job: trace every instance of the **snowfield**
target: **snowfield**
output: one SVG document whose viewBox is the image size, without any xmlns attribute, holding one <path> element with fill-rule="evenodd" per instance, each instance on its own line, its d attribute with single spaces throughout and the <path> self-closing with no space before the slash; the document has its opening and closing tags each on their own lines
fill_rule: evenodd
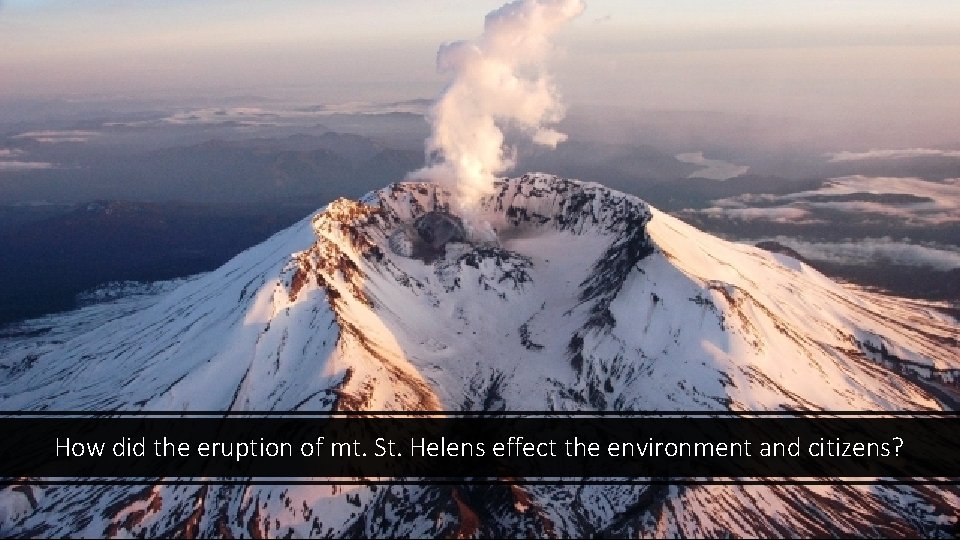
<svg viewBox="0 0 960 540">
<path fill-rule="evenodd" d="M 835 283 L 796 259 L 712 237 L 628 195 L 599 186 L 537 173 L 501 180 L 464 220 L 472 241 L 447 244 L 445 254 L 428 260 L 400 255 L 390 248 L 390 236 L 430 210 L 449 210 L 449 197 L 432 184 L 396 183 L 354 202 L 342 199 L 210 272 L 148 295 L 138 295 L 23 324 L 18 336 L 0 340 L 0 403 L 5 410 L 550 410 L 932 410 L 957 408 L 960 353 L 957 322 L 930 303 L 893 298 Z M 956 529 L 957 489 L 916 486 L 340 486 L 154 486 L 140 487 L 21 486 L 0 490 L 0 535 L 33 536 L 384 536 L 726 536 L 920 535 Z"/>
</svg>

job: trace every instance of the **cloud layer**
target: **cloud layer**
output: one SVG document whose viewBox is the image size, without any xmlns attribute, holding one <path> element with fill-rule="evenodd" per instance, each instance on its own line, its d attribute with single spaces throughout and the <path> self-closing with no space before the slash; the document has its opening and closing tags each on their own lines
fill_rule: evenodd
<svg viewBox="0 0 960 540">
<path fill-rule="evenodd" d="M 136 127 L 194 126 L 251 127 L 290 126 L 304 125 L 313 127 L 318 119 L 340 114 L 371 115 L 395 113 L 418 114 L 426 114 L 426 106 L 419 100 L 397 102 L 379 103 L 357 101 L 338 103 L 331 103 L 306 107 L 278 107 L 274 108 L 254 107 L 204 107 L 184 109 L 165 116 L 144 120 L 105 123 L 104 127 Z"/>
<path fill-rule="evenodd" d="M 843 151 L 836 153 L 831 153 L 825 154 L 830 158 L 828 162 L 843 162 L 882 159 L 886 160 L 916 158 L 919 157 L 951 157 L 960 158 L 960 150 L 947 150 L 924 148 L 912 148 L 908 149 L 874 149 L 864 152 L 857 152 Z"/>
<path fill-rule="evenodd" d="M 750 194 L 715 200 L 711 208 L 684 211 L 714 218 L 726 217 L 744 220 L 765 220 L 774 222 L 809 223 L 826 221 L 825 211 L 850 213 L 896 220 L 907 226 L 941 225 L 960 222 L 960 179 L 948 179 L 941 181 L 930 181 L 917 178 L 887 177 L 869 177 L 857 175 L 830 179 L 817 189 L 784 195 Z"/>
<path fill-rule="evenodd" d="M 56 168 L 54 164 L 47 162 L 19 161 L 0 161 L 0 172 L 7 172 L 24 171 L 49 169 Z"/>
<path fill-rule="evenodd" d="M 687 178 L 701 178 L 717 180 L 725 180 L 739 176 L 748 172 L 751 167 L 731 163 L 723 160 L 706 158 L 702 152 L 692 152 L 674 155 L 676 159 L 682 162 L 703 166 L 704 168 L 690 174 Z"/>
<path fill-rule="evenodd" d="M 775 241 L 796 251 L 806 258 L 811 260 L 850 265 L 892 264 L 906 266 L 927 267 L 943 271 L 949 271 L 960 267 L 960 248 L 935 244 L 914 244 L 896 240 L 889 237 L 869 238 L 839 242 L 811 242 L 783 236 L 765 239 Z"/>
<path fill-rule="evenodd" d="M 37 170 L 51 169 L 56 167 L 53 163 L 36 161 L 26 161 L 21 158 L 27 154 L 24 150 L 16 148 L 0 148 L 0 173 L 5 172 L 15 172 Z"/>
<path fill-rule="evenodd" d="M 42 131 L 31 131 L 15 135 L 12 139 L 24 139 L 44 143 L 78 143 L 85 142 L 94 137 L 98 136 L 100 132 L 81 130 L 46 130 Z"/>
</svg>

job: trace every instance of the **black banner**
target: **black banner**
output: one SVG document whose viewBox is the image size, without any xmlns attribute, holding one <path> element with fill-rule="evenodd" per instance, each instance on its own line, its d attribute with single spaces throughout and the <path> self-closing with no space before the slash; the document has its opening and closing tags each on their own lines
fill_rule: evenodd
<svg viewBox="0 0 960 540">
<path fill-rule="evenodd" d="M 510 478 L 569 479 L 763 477 L 871 478 L 960 477 L 960 453 L 955 442 L 960 431 L 960 417 L 895 418 L 760 418 L 488 417 L 295 417 L 164 418 L 160 417 L 0 417 L 0 475 L 7 484 L 28 478 L 91 478 L 177 477 L 258 478 L 388 478 L 477 480 Z"/>
</svg>

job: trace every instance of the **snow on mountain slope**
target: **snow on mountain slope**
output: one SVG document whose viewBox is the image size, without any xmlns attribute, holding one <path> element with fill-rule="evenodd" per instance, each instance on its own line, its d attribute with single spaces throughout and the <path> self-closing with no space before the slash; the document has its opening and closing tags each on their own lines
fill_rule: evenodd
<svg viewBox="0 0 960 540">
<path fill-rule="evenodd" d="M 94 306 L 31 324 L 72 329 L 0 342 L 0 404 L 4 409 L 285 410 L 780 410 L 785 409 L 870 410 L 955 408 L 960 361 L 957 322 L 924 303 L 894 299 L 838 285 L 797 260 L 714 238 L 652 208 L 639 199 L 597 185 L 535 174 L 498 182 L 495 194 L 479 201 L 472 242 L 448 244 L 444 255 L 427 260 L 398 255 L 389 248 L 391 235 L 427 211 L 448 209 L 446 196 L 434 184 L 395 184 L 355 202 L 343 199 L 212 271 L 150 300 Z M 902 536 L 956 523 L 947 516 L 960 503 L 954 490 L 917 487 L 759 486 L 507 486 L 493 487 L 151 486 L 147 488 L 26 487 L 0 492 L 0 506 L 10 507 L 0 533 L 26 535 L 298 535 L 637 535 L 784 535 L 861 533 Z"/>
</svg>

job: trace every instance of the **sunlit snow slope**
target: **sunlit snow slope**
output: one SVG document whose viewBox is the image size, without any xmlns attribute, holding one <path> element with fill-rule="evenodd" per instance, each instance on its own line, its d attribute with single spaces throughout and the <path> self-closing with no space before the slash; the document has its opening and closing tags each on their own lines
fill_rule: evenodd
<svg viewBox="0 0 960 540">
<path fill-rule="evenodd" d="M 445 255 L 428 260 L 397 255 L 388 247 L 390 235 L 427 211 L 447 208 L 447 197 L 431 184 L 395 184 L 357 201 L 338 200 L 317 214 L 236 257 L 223 267 L 154 296 L 96 306 L 26 324 L 20 337 L 0 341 L 0 405 L 3 409 L 314 410 L 885 410 L 956 408 L 960 356 L 956 322 L 930 304 L 891 298 L 838 285 L 797 260 L 712 237 L 652 208 L 639 199 L 592 184 L 535 174 L 500 181 L 467 224 L 490 224 L 498 241 L 447 244 Z M 741 535 L 862 534 L 906 536 L 957 526 L 950 510 L 960 506 L 953 488 L 796 486 L 370 487 L 172 486 L 90 488 L 25 486 L 0 492 L 0 533 L 31 536 L 92 535 L 308 536 L 603 535 Z"/>
</svg>

